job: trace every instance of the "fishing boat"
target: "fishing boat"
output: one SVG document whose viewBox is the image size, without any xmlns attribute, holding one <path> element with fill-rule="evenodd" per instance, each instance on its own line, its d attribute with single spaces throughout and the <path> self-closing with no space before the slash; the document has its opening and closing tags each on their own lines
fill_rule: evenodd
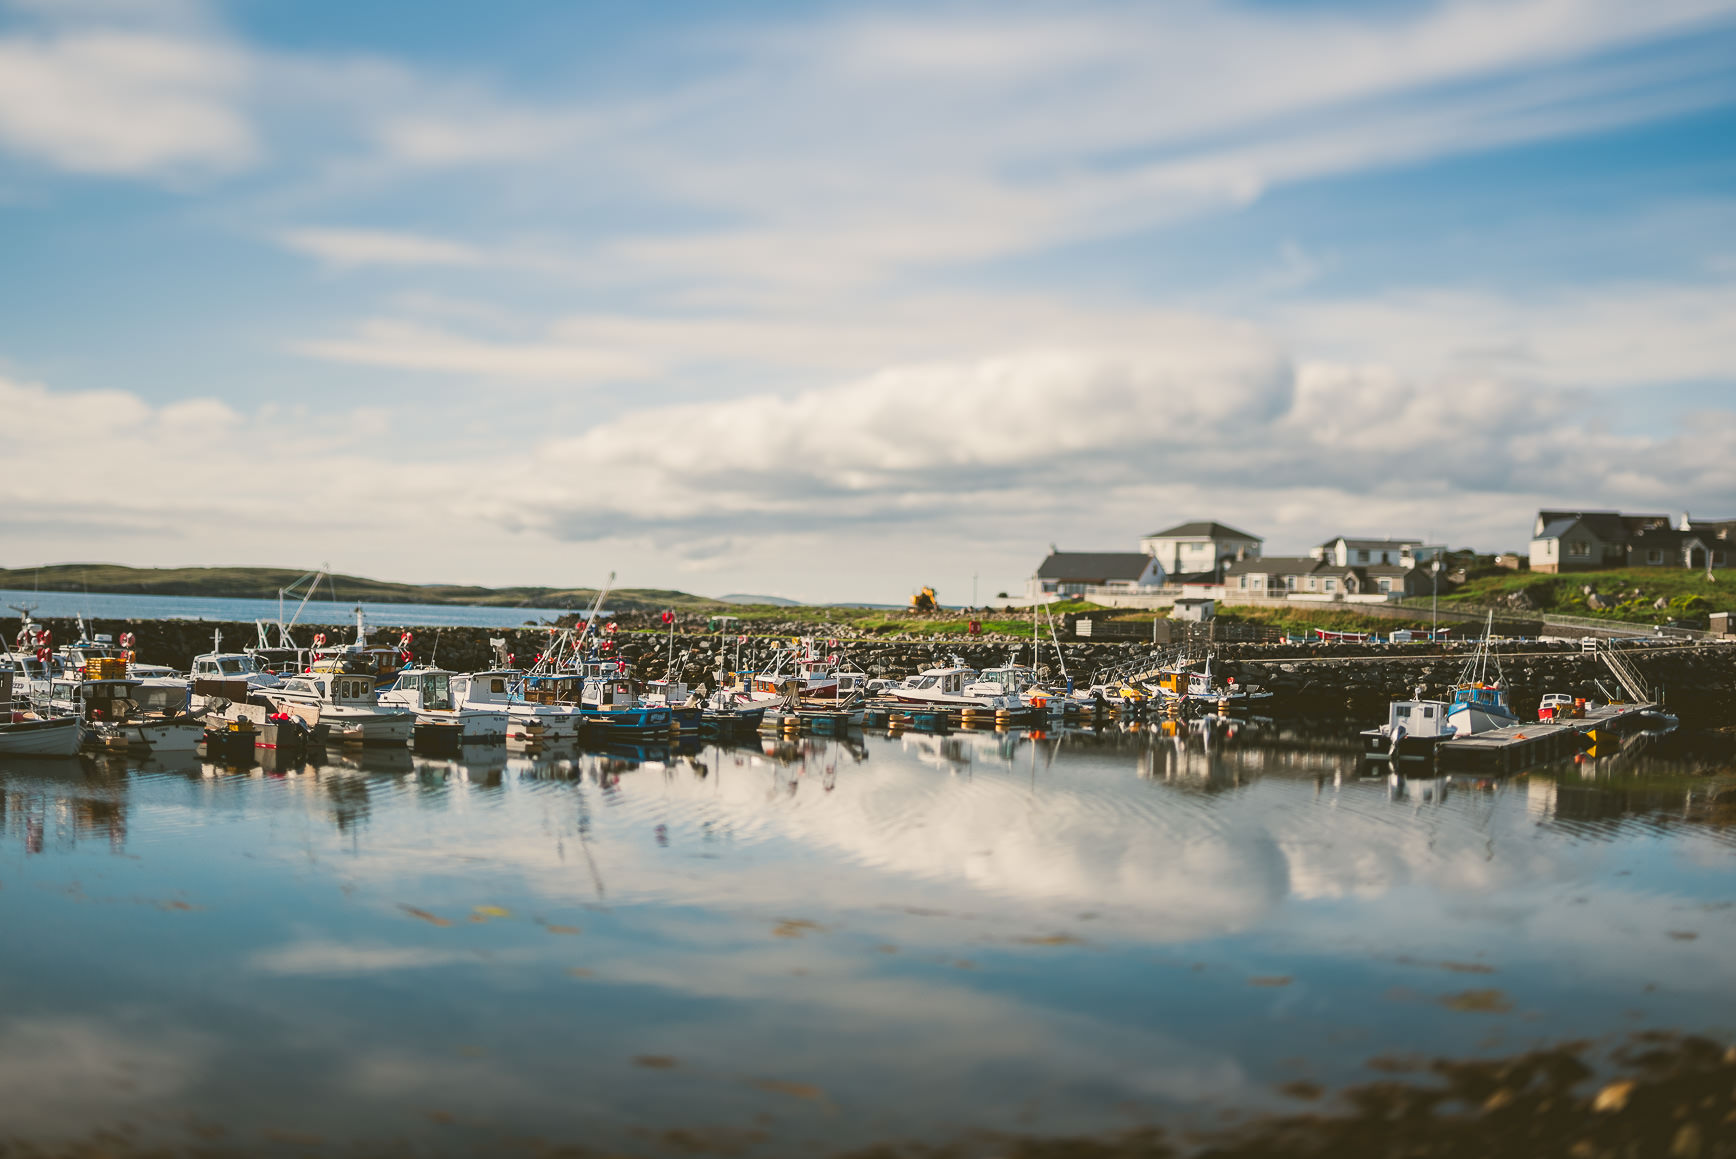
<svg viewBox="0 0 1736 1159">
<path fill-rule="evenodd" d="M 507 738 L 511 716 L 508 707 L 465 703 L 454 696 L 453 681 L 459 675 L 440 668 L 417 666 L 401 670 L 392 686 L 379 694 L 378 701 L 383 707 L 406 709 L 414 714 L 416 733 L 424 738 L 443 735 L 432 730 L 457 729 L 455 737 L 460 743 L 499 742 Z"/>
<path fill-rule="evenodd" d="M 324 631 L 314 637 L 308 669 L 314 673 L 337 673 L 368 676 L 375 688 L 381 690 L 391 687 L 396 681 L 398 672 L 411 663 L 412 634 L 406 631 L 401 634 L 396 644 L 368 643 L 363 608 L 358 604 L 355 609 L 355 640 L 346 644 L 329 641 Z"/>
<path fill-rule="evenodd" d="M 80 717 L 74 714 L 51 715 L 31 709 L 19 709 L 14 706 L 13 689 L 14 671 L 4 667 L 0 672 L 0 724 L 0 755 L 19 756 L 71 757 L 77 754 L 82 742 L 84 728 Z"/>
<path fill-rule="evenodd" d="M 705 701 L 701 712 L 700 729 L 702 735 L 721 737 L 749 734 L 758 730 L 768 708 L 740 703 L 734 694 L 720 688 Z"/>
<path fill-rule="evenodd" d="M 575 705 L 528 700 L 522 695 L 527 673 L 515 668 L 496 668 L 473 673 L 451 675 L 450 682 L 453 707 L 463 710 L 504 713 L 506 717 L 505 739 L 509 741 L 532 742 L 547 739 L 576 739 L 581 721 Z"/>
<path fill-rule="evenodd" d="M 704 710 L 696 695 L 691 694 L 686 683 L 666 678 L 646 682 L 641 698 L 646 707 L 665 707 L 670 711 L 671 723 L 683 732 L 699 729 Z"/>
<path fill-rule="evenodd" d="M 104 747 L 150 750 L 154 752 L 194 752 L 206 726 L 201 715 L 187 713 L 185 684 L 156 685 L 124 677 L 87 679 L 67 675 L 52 678 L 46 701 L 39 700 L 36 707 L 49 716 L 75 716 L 85 723 L 85 741 Z"/>
<path fill-rule="evenodd" d="M 1446 730 L 1455 736 L 1468 736 L 1518 724 L 1520 719 L 1510 705 L 1498 656 L 1491 649 L 1492 610 L 1488 615 L 1484 633 L 1453 686 L 1447 716 Z"/>
<path fill-rule="evenodd" d="M 1455 735 L 1448 725 L 1449 702 L 1424 698 L 1422 689 L 1418 688 L 1414 699 L 1394 701 L 1389 704 L 1389 717 L 1385 724 L 1362 732 L 1365 758 L 1378 761 L 1395 761 L 1401 759 L 1428 759 L 1438 743 Z"/>
<path fill-rule="evenodd" d="M 889 698 L 908 705 L 1017 710 L 1027 707 L 1023 698 L 1018 692 L 1008 692 L 1000 682 L 982 682 L 977 671 L 965 665 L 956 658 L 953 665 L 927 669 L 888 690 Z"/>
<path fill-rule="evenodd" d="M 1164 702 L 1173 707 L 1191 706 L 1201 707 L 1222 705 L 1230 709 L 1245 708 L 1272 698 L 1272 693 L 1259 687 L 1241 684 L 1232 677 L 1222 681 L 1215 679 L 1212 669 L 1212 655 L 1208 653 L 1203 662 L 1182 660 L 1163 670 L 1148 687 Z"/>
<path fill-rule="evenodd" d="M 668 732 L 672 719 L 668 706 L 648 706 L 642 702 L 637 681 L 622 670 L 610 675 L 599 674 L 587 676 L 582 685 L 580 708 L 587 724 L 604 729 L 613 736 L 634 736 Z"/>
<path fill-rule="evenodd" d="M 329 742 L 368 744 L 402 744 L 411 738 L 415 716 L 409 709 L 382 705 L 371 674 L 364 672 L 315 671 L 283 681 L 278 687 L 259 689 L 254 696 L 305 721 L 317 734 L 322 731 Z"/>
<path fill-rule="evenodd" d="M 0 755 L 16 756 L 72 757 L 77 755 L 83 742 L 83 723 L 75 716 L 46 716 L 30 710 L 9 710 L 9 720 L 0 721 Z"/>
</svg>

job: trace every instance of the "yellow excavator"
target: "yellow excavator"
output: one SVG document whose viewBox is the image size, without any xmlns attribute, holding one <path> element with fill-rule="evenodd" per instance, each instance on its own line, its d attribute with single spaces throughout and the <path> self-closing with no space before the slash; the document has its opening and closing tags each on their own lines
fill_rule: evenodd
<svg viewBox="0 0 1736 1159">
<path fill-rule="evenodd" d="M 913 613 L 934 612 L 939 610 L 934 588 L 925 586 L 919 593 L 911 597 L 910 610 Z"/>
</svg>

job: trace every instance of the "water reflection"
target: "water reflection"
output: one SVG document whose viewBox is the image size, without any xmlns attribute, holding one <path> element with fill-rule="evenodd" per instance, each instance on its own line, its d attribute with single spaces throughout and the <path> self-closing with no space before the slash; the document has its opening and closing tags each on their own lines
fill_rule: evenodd
<svg viewBox="0 0 1736 1159">
<path fill-rule="evenodd" d="M 424 1151 L 493 1150 L 507 1133 L 640 1152 L 666 1129 L 768 1155 L 989 1130 L 1089 1135 L 1145 1120 L 1183 1127 L 1368 1080 L 1370 1058 L 1422 1054 L 1460 1057 L 1650 1027 L 1736 1031 L 1736 1007 L 1721 980 L 1736 943 L 1732 769 L 1727 738 L 1606 754 L 1512 780 L 1372 776 L 1342 739 L 1275 722 L 1198 722 L 1178 728 L 767 738 L 748 745 L 467 752 L 455 760 L 372 750 L 278 770 L 122 761 L 0 763 L 0 919 L 25 936 L 0 957 L 0 992 L 31 996 L 0 1015 L 0 1139 L 47 1140 L 93 1123 L 184 1146 L 194 1122 L 248 1151 L 297 1130 L 337 1144 L 395 1140 Z M 83 1090 L 71 1079 L 82 1051 L 157 1075 L 151 1083 Z"/>
</svg>

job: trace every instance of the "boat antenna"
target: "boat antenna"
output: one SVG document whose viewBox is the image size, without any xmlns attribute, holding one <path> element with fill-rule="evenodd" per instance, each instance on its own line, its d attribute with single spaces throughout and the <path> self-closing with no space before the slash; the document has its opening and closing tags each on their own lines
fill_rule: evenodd
<svg viewBox="0 0 1736 1159">
<path fill-rule="evenodd" d="M 611 571 L 600 589 L 589 613 L 584 621 L 579 635 L 574 644 L 576 650 L 590 633 L 603 602 L 611 588 L 616 577 L 616 573 Z"/>
</svg>

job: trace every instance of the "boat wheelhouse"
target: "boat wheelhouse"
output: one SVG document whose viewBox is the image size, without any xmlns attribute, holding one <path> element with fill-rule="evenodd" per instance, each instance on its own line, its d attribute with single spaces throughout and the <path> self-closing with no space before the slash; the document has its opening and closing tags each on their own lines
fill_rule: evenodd
<svg viewBox="0 0 1736 1159">
<path fill-rule="evenodd" d="M 415 714 L 415 724 L 455 726 L 460 729 L 459 739 L 465 742 L 503 741 L 507 737 L 510 715 L 509 706 L 492 707 L 463 704 L 454 695 L 453 683 L 455 674 L 443 669 L 427 667 L 415 667 L 401 670 L 392 686 L 378 695 L 381 706 L 406 709 Z"/>
<path fill-rule="evenodd" d="M 1447 723 L 1449 704 L 1443 701 L 1419 698 L 1390 702 L 1387 724 L 1363 732 L 1365 757 L 1372 760 L 1426 759 L 1431 756 L 1437 743 L 1454 735 Z"/>
<path fill-rule="evenodd" d="M 401 744 L 410 739 L 414 724 L 414 713 L 407 709 L 381 705 L 371 676 L 364 672 L 316 671 L 287 679 L 275 688 L 260 689 L 255 695 L 303 720 L 311 728 L 324 727 L 327 739 L 347 743 L 376 744 Z"/>
</svg>

